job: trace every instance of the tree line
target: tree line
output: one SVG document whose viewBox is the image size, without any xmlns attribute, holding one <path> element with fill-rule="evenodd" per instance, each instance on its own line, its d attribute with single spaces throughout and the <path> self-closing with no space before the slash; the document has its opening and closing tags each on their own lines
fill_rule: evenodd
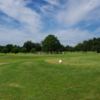
<svg viewBox="0 0 100 100">
<path fill-rule="evenodd" d="M 54 53 L 59 53 L 67 51 L 75 52 L 76 51 L 84 51 L 82 52 L 92 51 L 100 53 L 100 38 L 95 38 L 85 41 L 84 41 L 81 43 L 80 43 L 73 47 L 68 45 L 66 46 L 62 45 L 56 36 L 52 35 L 48 35 L 41 43 L 34 43 L 31 41 L 27 41 L 22 45 L 24 46 L 19 46 L 11 44 L 7 44 L 6 46 L 0 46 L 0 53 L 35 53 L 39 52 Z"/>
<path fill-rule="evenodd" d="M 77 51 L 82 51 L 86 52 L 89 51 L 93 51 L 99 53 L 100 53 L 100 38 L 95 38 L 85 41 L 82 42 L 84 43 L 80 43 L 73 48 Z"/>
</svg>

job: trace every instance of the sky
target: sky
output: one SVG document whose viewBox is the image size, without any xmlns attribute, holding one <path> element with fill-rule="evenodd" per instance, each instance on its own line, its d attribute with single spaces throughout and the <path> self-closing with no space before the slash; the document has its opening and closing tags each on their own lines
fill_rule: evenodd
<svg viewBox="0 0 100 100">
<path fill-rule="evenodd" d="M 0 0 L 0 45 L 12 44 L 23 45 L 24 42 L 28 40 L 30 40 L 34 42 L 41 42 L 47 35 L 52 34 L 58 37 L 62 44 L 66 45 L 70 45 L 73 46 L 85 40 L 87 40 L 96 37 L 100 37 L 100 0 Z"/>
</svg>

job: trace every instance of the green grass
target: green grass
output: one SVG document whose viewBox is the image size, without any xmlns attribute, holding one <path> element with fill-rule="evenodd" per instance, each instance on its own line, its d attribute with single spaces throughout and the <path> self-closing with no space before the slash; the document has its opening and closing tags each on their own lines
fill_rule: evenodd
<svg viewBox="0 0 100 100">
<path fill-rule="evenodd" d="M 94 53 L 65 53 L 67 54 L 52 55 L 48 55 L 44 54 L 40 55 L 28 54 L 0 54 L 0 100 L 100 100 L 100 54 Z M 62 64 L 59 64 L 58 61 L 60 59 L 64 60 Z"/>
</svg>

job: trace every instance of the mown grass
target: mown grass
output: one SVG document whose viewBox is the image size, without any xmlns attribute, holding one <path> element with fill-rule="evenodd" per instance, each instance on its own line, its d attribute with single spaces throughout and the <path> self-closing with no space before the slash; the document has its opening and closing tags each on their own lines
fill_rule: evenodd
<svg viewBox="0 0 100 100">
<path fill-rule="evenodd" d="M 99 97 L 100 91 L 100 54 L 94 53 L 65 53 L 67 54 L 52 55 L 48 55 L 44 54 L 40 55 L 30 54 L 0 54 L 0 100 L 100 100 L 100 95 Z M 62 64 L 59 64 L 58 61 L 60 59 L 64 60 Z"/>
</svg>

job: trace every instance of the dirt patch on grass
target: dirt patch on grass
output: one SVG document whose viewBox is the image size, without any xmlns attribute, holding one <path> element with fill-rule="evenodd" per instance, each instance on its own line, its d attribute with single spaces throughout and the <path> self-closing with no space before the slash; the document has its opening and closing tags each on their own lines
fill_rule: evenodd
<svg viewBox="0 0 100 100">
<path fill-rule="evenodd" d="M 9 63 L 0 63 L 0 65 L 4 65 Z"/>
<path fill-rule="evenodd" d="M 23 87 L 19 84 L 17 83 L 11 83 L 7 85 L 10 87 L 21 88 Z"/>
<path fill-rule="evenodd" d="M 73 66 L 82 67 L 86 68 L 84 67 L 93 67 L 94 69 L 94 67 L 99 65 L 98 62 L 93 61 L 95 62 L 92 61 L 92 64 L 89 60 L 89 62 L 83 60 L 69 59 L 68 60 L 62 59 L 62 63 L 59 65 L 65 65 L 69 66 L 67 65 Z M 45 62 L 52 64 L 59 64 L 59 59 L 49 59 L 45 60 Z"/>
</svg>

